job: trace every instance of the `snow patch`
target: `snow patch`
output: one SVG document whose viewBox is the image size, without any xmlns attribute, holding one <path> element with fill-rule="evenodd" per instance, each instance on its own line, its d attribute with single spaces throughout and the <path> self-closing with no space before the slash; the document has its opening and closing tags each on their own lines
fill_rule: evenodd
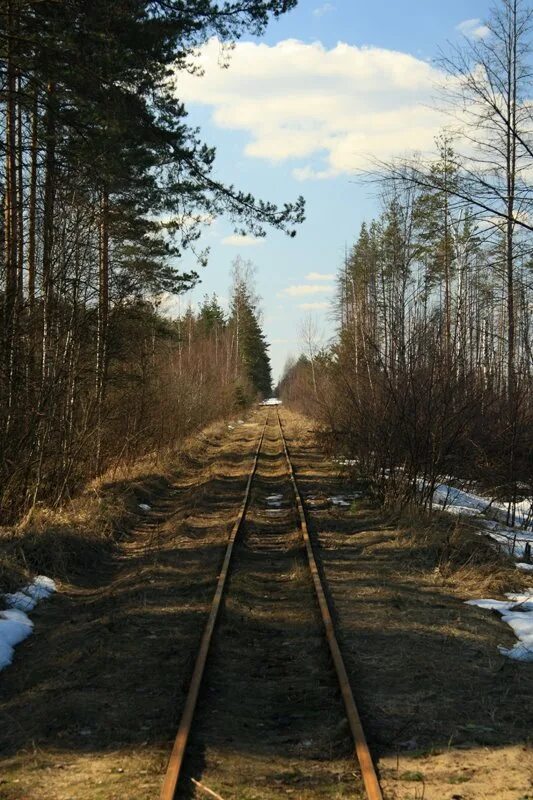
<svg viewBox="0 0 533 800">
<path fill-rule="evenodd" d="M 528 588 L 522 593 L 506 593 L 507 601 L 485 599 L 465 601 L 467 604 L 495 611 L 501 614 L 502 620 L 511 626 L 518 640 L 512 648 L 498 647 L 499 651 L 504 655 L 514 660 L 520 661 L 533 662 L 533 588 Z"/>
<path fill-rule="evenodd" d="M 37 576 L 32 582 L 21 590 L 36 601 L 40 601 L 47 598 L 56 591 L 57 588 L 55 582 L 51 579 L 45 576 Z"/>
<path fill-rule="evenodd" d="M 334 457 L 332 461 L 340 466 L 346 467 L 353 466 L 354 466 L 358 463 L 356 459 L 347 458 L 343 457 L 338 456 L 340 457 Z"/>
<path fill-rule="evenodd" d="M 528 563 L 524 562 L 517 562 L 516 564 L 516 568 L 523 571 L 532 571 L 533 573 L 533 564 Z"/>
<path fill-rule="evenodd" d="M 282 504 L 283 496 L 282 494 L 273 494 L 266 497 L 266 503 L 269 508 L 281 508 Z"/>
<path fill-rule="evenodd" d="M 12 663 L 14 651 L 14 647 L 30 635 L 32 631 L 33 624 L 29 618 L 24 612 L 17 609 L 0 611 L 0 670 Z"/>
<path fill-rule="evenodd" d="M 506 525 L 508 518 L 508 508 L 506 503 L 496 501 L 490 498 L 459 489 L 450 484 L 442 483 L 436 486 L 433 495 L 433 502 L 444 507 L 447 511 L 451 507 L 471 510 L 490 515 L 492 520 Z M 515 504 L 514 525 L 518 526 L 531 527 L 533 516 L 533 498 L 525 498 Z M 420 489 L 424 490 L 424 481 L 419 481 Z"/>
<path fill-rule="evenodd" d="M 261 402 L 261 405 L 266 406 L 272 406 L 281 405 L 282 401 L 277 398 L 272 397 Z"/>
<path fill-rule="evenodd" d="M 138 507 L 142 510 L 146 512 L 151 510 L 151 506 L 145 503 L 139 503 L 139 505 Z"/>
<path fill-rule="evenodd" d="M 17 609 L 24 612 L 33 610 L 37 601 L 22 591 L 18 591 L 14 593 L 6 593 L 3 597 L 4 601 L 10 608 Z"/>
<path fill-rule="evenodd" d="M 0 610 L 0 670 L 12 663 L 14 647 L 30 635 L 33 628 L 33 623 L 25 613 L 33 610 L 37 603 L 48 598 L 57 588 L 53 580 L 45 576 L 39 575 L 31 583 L 14 593 L 7 593 L 0 597 L 9 608 L 4 610 Z"/>
<path fill-rule="evenodd" d="M 353 501 L 362 497 L 362 492 L 353 492 L 340 495 L 328 497 L 328 501 L 334 506 L 340 508 L 347 508 L 351 507 Z"/>
<path fill-rule="evenodd" d="M 499 544 L 506 553 L 519 559 L 524 557 L 527 542 L 533 548 L 533 531 L 531 530 L 532 508 L 532 498 L 527 498 L 517 503 L 515 509 L 515 527 L 507 526 L 507 506 L 503 503 L 495 502 L 489 498 L 459 489 L 450 484 L 442 483 L 435 488 L 433 495 L 433 503 L 447 513 L 458 515 L 476 517 L 482 527 L 481 534 L 490 531 L 489 537 Z M 419 480 L 419 487 L 422 492 L 425 487 L 424 480 Z"/>
</svg>

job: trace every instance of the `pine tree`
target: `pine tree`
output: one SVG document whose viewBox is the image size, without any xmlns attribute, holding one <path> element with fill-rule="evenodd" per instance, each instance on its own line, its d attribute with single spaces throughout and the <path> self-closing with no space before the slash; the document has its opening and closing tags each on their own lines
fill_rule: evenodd
<svg viewBox="0 0 533 800">
<path fill-rule="evenodd" d="M 55 499 L 64 496 L 73 481 L 73 453 L 86 460 L 85 476 L 99 472 L 113 455 L 110 432 L 118 387 L 122 386 L 121 362 L 117 362 L 126 311 L 147 329 L 139 344 L 142 364 L 155 370 L 155 327 L 149 314 L 137 313 L 146 301 L 164 292 L 181 292 L 199 280 L 195 264 L 184 271 L 180 257 L 198 241 L 203 218 L 226 214 L 237 230 L 263 235 L 272 226 L 291 235 L 303 216 L 303 199 L 278 207 L 213 178 L 215 153 L 188 123 L 186 109 L 179 99 L 179 70 L 188 69 L 192 51 L 214 35 L 228 42 L 248 31 L 259 35 L 271 17 L 281 15 L 294 6 L 296 0 L 195 0 L 185 3 L 180 0 L 93 0 L 6 0 L 1 9 L 0 63 L 5 140 L 0 179 L 3 188 L 2 249 L 0 275 L 0 499 L 6 508 L 27 506 L 44 497 Z M 205 254 L 198 254 L 197 264 L 205 263 Z"/>
</svg>

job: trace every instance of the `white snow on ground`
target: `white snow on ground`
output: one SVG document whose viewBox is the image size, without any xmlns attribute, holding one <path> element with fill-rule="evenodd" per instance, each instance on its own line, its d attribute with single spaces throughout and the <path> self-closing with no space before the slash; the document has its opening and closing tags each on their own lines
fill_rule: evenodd
<svg viewBox="0 0 533 800">
<path fill-rule="evenodd" d="M 433 495 L 433 502 L 447 512 L 458 515 L 471 516 L 478 518 L 482 533 L 488 533 L 489 537 L 498 543 L 505 552 L 518 558 L 523 558 L 527 541 L 533 547 L 533 537 L 531 509 L 532 505 L 532 499 L 528 498 L 516 504 L 515 515 L 515 526 L 524 525 L 526 529 L 518 527 L 511 527 L 507 525 L 507 506 L 503 503 L 495 502 L 488 498 L 456 488 L 448 484 L 441 483 L 437 486 Z"/>
<path fill-rule="evenodd" d="M 489 599 L 471 600 L 466 604 L 496 611 L 502 615 L 502 620 L 511 626 L 518 640 L 512 648 L 499 647 L 500 653 L 514 660 L 533 662 L 533 588 L 529 588 L 519 594 L 512 593 L 506 594 L 508 601 L 501 601 Z"/>
<path fill-rule="evenodd" d="M 531 564 L 524 562 L 517 562 L 516 564 L 516 568 L 523 571 L 533 571 L 533 564 Z"/>
<path fill-rule="evenodd" d="M 53 580 L 45 576 L 38 576 L 30 583 L 15 593 L 7 593 L 0 597 L 9 608 L 5 610 L 0 610 L 0 670 L 11 664 L 15 646 L 29 636 L 32 631 L 33 625 L 26 612 L 31 611 L 39 601 L 46 599 L 56 590 L 56 585 Z"/>
<path fill-rule="evenodd" d="M 282 401 L 277 398 L 272 397 L 261 402 L 261 405 L 265 406 L 280 405 L 282 404 Z"/>
<path fill-rule="evenodd" d="M 328 498 L 329 502 L 334 506 L 340 508 L 348 508 L 351 506 L 351 502 L 347 500 L 344 496 L 334 496 Z"/>
<path fill-rule="evenodd" d="M 31 611 L 39 601 L 46 599 L 56 590 L 56 586 L 53 580 L 45 576 L 37 576 L 31 583 L 14 593 L 8 593 L 3 595 L 4 602 L 10 607 L 25 612 Z"/>
<path fill-rule="evenodd" d="M 360 492 L 352 492 L 339 495 L 328 497 L 328 501 L 334 506 L 341 508 L 350 508 L 352 504 L 353 500 L 360 498 L 363 494 Z"/>
<path fill-rule="evenodd" d="M 441 506 L 445 509 L 457 513 L 476 513 L 489 515 L 493 520 L 506 525 L 507 521 L 507 504 L 495 501 L 489 498 L 459 489 L 449 484 L 441 483 L 435 489 L 433 496 L 433 502 Z M 533 498 L 527 498 L 515 504 L 515 525 L 529 527 L 533 526 Z M 424 483 L 421 482 L 421 489 Z"/>
<path fill-rule="evenodd" d="M 439 484 L 435 489 L 433 496 L 433 502 L 447 508 L 448 506 L 463 510 L 463 509 L 481 513 L 487 510 L 491 505 L 491 501 L 483 497 L 459 489 L 447 484 Z"/>
<path fill-rule="evenodd" d="M 37 576 L 32 582 L 32 583 L 24 587 L 21 591 L 33 598 L 34 600 L 39 601 L 47 598 L 56 591 L 56 585 L 53 580 L 45 576 Z"/>
<path fill-rule="evenodd" d="M 15 646 L 29 636 L 32 631 L 33 624 L 26 614 L 22 611 L 15 609 L 0 611 L 0 670 L 11 664 Z"/>
<path fill-rule="evenodd" d="M 145 503 L 140 503 L 139 506 L 140 509 L 146 512 L 150 510 L 151 510 L 151 506 Z"/>
<path fill-rule="evenodd" d="M 11 608 L 18 609 L 25 612 L 33 610 L 37 601 L 33 598 L 22 591 L 18 591 L 14 593 L 8 593 L 3 596 L 5 603 Z"/>
<path fill-rule="evenodd" d="M 336 457 L 332 460 L 340 466 L 355 466 L 358 460 L 354 459 L 350 459 L 342 457 Z"/>
</svg>

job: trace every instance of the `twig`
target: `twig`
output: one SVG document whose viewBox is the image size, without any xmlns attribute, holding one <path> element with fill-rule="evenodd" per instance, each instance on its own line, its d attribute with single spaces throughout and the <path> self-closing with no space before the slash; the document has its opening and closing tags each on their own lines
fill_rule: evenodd
<svg viewBox="0 0 533 800">
<path fill-rule="evenodd" d="M 200 789 L 211 797 L 217 800 L 225 800 L 221 796 L 204 785 L 195 779 L 191 778 L 192 783 Z"/>
</svg>

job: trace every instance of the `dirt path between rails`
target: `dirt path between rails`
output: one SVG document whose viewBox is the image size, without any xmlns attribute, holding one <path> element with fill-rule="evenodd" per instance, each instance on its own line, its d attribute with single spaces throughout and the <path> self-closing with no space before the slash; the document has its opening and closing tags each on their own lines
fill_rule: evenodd
<svg viewBox="0 0 533 800">
<path fill-rule="evenodd" d="M 299 485 L 308 502 L 310 527 L 334 605 L 342 649 L 370 745 L 376 757 L 386 800 L 527 800 L 533 799 L 533 664 L 514 662 L 499 654 L 497 645 L 512 646 L 515 640 L 510 628 L 495 615 L 464 604 L 472 595 L 472 589 L 440 577 L 421 545 L 419 549 L 384 517 L 361 500 L 345 510 L 333 508 L 327 498 L 351 491 L 339 478 L 339 468 L 319 452 L 307 422 L 285 410 L 281 412 Z"/>
<path fill-rule="evenodd" d="M 207 796 L 191 789 L 191 776 L 227 800 L 280 800 L 291 796 L 300 800 L 337 800 L 364 797 L 337 682 L 327 646 L 296 515 L 296 511 L 275 409 L 270 414 L 246 518 L 235 548 L 224 605 L 212 645 L 182 781 L 178 789 L 177 799 Z M 280 497 L 269 504 L 268 497 Z"/>
<path fill-rule="evenodd" d="M 99 576 L 85 576 L 86 582 L 61 587 L 61 591 L 32 614 L 35 634 L 17 648 L 13 665 L 0 673 L 0 800 L 148 800 L 157 797 L 215 583 L 228 534 L 241 502 L 264 415 L 261 411 L 251 421 L 230 431 L 222 424 L 208 430 L 181 460 L 178 473 L 167 491 L 152 501 L 152 507 L 131 533 L 111 563 L 103 563 Z"/>
</svg>

